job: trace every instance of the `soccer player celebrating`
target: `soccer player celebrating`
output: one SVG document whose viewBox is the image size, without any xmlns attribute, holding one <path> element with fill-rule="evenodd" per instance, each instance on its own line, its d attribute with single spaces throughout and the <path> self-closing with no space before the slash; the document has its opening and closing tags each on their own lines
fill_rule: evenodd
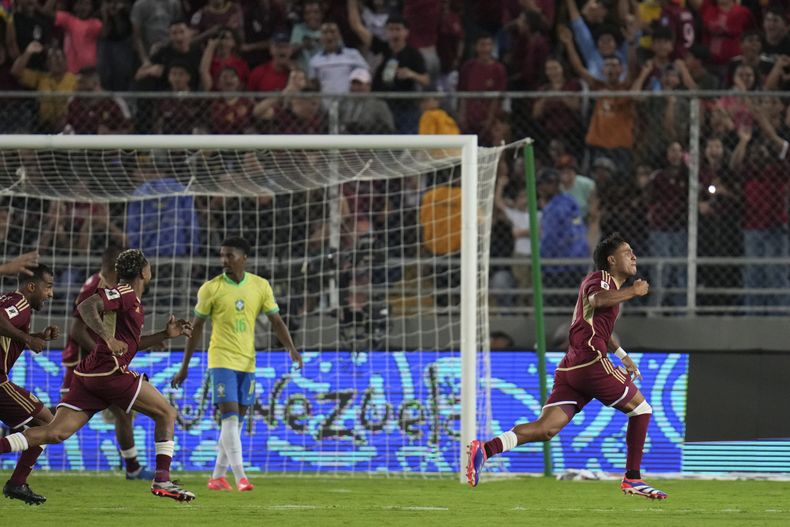
<svg viewBox="0 0 790 527">
<path fill-rule="evenodd" d="M 30 333 L 31 310 L 40 310 L 44 302 L 53 297 L 53 272 L 43 264 L 34 266 L 26 265 L 19 268 L 18 290 L 9 294 L 0 295 L 0 419 L 13 430 L 29 426 L 43 425 L 52 421 L 53 416 L 37 397 L 9 380 L 10 370 L 26 346 L 37 354 L 46 346 L 45 341 L 59 337 L 59 329 L 53 325 L 38 333 Z M 47 498 L 32 491 L 27 483 L 27 478 L 43 449 L 37 446 L 16 449 L 22 452 L 16 467 L 9 481 L 3 486 L 3 495 L 9 498 L 21 500 L 28 504 L 43 504 Z"/>
<path fill-rule="evenodd" d="M 486 442 L 475 440 L 470 443 L 467 470 L 468 483 L 473 487 L 478 484 L 480 470 L 488 458 L 514 448 L 524 443 L 550 440 L 593 398 L 628 415 L 626 472 L 621 484 L 623 493 L 637 495 L 652 499 L 667 499 L 667 494 L 650 486 L 641 480 L 640 467 L 646 435 L 652 409 L 632 380 L 642 377 L 635 364 L 622 348 L 613 333 L 615 322 L 619 314 L 620 304 L 633 298 L 647 294 L 649 286 L 646 281 L 637 278 L 630 287 L 622 287 L 627 279 L 636 275 L 636 257 L 628 242 L 616 232 L 599 242 L 594 252 L 594 261 L 597 271 L 590 273 L 581 284 L 569 334 L 569 349 L 556 370 L 553 389 L 537 421 L 518 425 L 511 430 Z M 613 350 L 626 368 L 615 368 L 608 357 L 608 350 Z"/>
<path fill-rule="evenodd" d="M 96 293 L 98 289 L 115 288 L 118 281 L 115 265 L 116 258 L 122 252 L 122 248 L 115 246 L 110 246 L 103 252 L 100 272 L 91 275 L 82 287 L 74 303 L 73 321 L 67 342 L 62 357 L 62 362 L 65 371 L 61 388 L 61 397 L 68 393 L 74 374 L 74 370 L 78 363 L 93 350 L 96 344 L 96 335 L 90 332 L 80 316 L 76 306 L 83 301 Z M 125 409 L 112 405 L 106 410 L 111 416 L 115 426 L 115 434 L 126 469 L 126 479 L 133 479 L 150 480 L 154 479 L 154 472 L 141 466 L 138 461 L 133 432 L 133 414 L 126 413 Z"/>
<path fill-rule="evenodd" d="M 45 444 L 53 444 L 62 442 L 84 426 L 95 413 L 115 404 L 127 412 L 135 410 L 155 420 L 156 472 L 150 491 L 155 495 L 182 501 L 192 501 L 196 496 L 191 492 L 183 489 L 170 480 L 170 466 L 174 449 L 174 428 L 176 413 L 165 397 L 141 375 L 127 368 L 138 350 L 161 345 L 165 340 L 191 334 L 191 324 L 171 315 L 164 330 L 144 337 L 140 335 L 144 320 L 144 311 L 139 298 L 151 278 L 151 267 L 141 251 L 131 249 L 122 252 L 114 263 L 120 284 L 114 289 L 101 289 L 78 305 L 79 314 L 86 325 L 97 336 L 95 349 L 76 367 L 69 391 L 58 406 L 54 419 L 48 424 L 12 434 L 0 440 L 0 453 L 23 451 Z"/>
<path fill-rule="evenodd" d="M 219 408 L 222 417 L 217 457 L 213 474 L 208 483 L 209 490 L 232 490 L 225 477 L 228 463 L 233 471 L 238 491 L 249 491 L 254 488 L 247 478 L 243 466 L 240 430 L 244 415 L 254 398 L 255 366 L 254 327 L 259 313 L 264 312 L 270 321 L 277 337 L 289 352 L 291 359 L 302 367 L 302 357 L 296 349 L 286 325 L 279 314 L 279 309 L 268 281 L 245 270 L 250 248 L 249 242 L 241 238 L 230 238 L 223 242 L 220 249 L 220 257 L 223 273 L 203 284 L 199 290 L 195 316 L 192 323 L 194 330 L 188 341 L 181 368 L 171 381 L 172 387 L 179 387 L 187 377 L 190 359 L 199 341 L 205 320 L 211 318 L 212 330 L 208 353 L 208 366 L 212 381 L 214 402 Z"/>
</svg>

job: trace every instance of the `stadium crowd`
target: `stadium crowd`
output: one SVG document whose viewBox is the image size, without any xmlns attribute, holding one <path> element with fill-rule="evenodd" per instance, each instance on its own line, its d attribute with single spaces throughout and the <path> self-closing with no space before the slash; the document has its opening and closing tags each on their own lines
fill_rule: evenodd
<svg viewBox="0 0 790 527">
<path fill-rule="evenodd" d="M 373 95 L 340 99 L 339 133 L 475 133 L 483 145 L 497 145 L 525 135 L 538 138 L 542 252 L 545 258 L 586 258 L 602 233 L 621 230 L 640 256 L 685 257 L 687 253 L 690 99 L 683 93 L 692 90 L 722 90 L 730 93 L 702 98 L 698 254 L 704 256 L 788 257 L 787 141 L 790 136 L 790 108 L 781 97 L 744 98 L 749 90 L 784 91 L 790 87 L 790 2 L 773 0 L 365 0 L 102 0 L 5 0 L 0 48 L 0 91 L 228 93 L 221 97 L 138 98 L 121 96 L 25 99 L 8 97 L 0 101 L 0 132 L 79 133 L 329 133 L 328 97 L 360 92 Z M 364 231 L 377 238 L 401 231 L 429 254 L 451 254 L 461 249 L 457 220 L 434 226 L 437 207 L 450 218 L 460 214 L 460 191 L 452 176 L 415 186 L 420 194 L 375 186 L 344 189 L 348 239 L 365 241 Z M 501 163 L 496 188 L 492 256 L 529 257 L 529 224 L 520 159 L 507 158 Z M 790 279 L 783 265 L 701 266 L 699 286 L 789 289 Z M 499 290 L 530 286 L 527 265 L 492 267 L 492 285 Z M 556 264 L 543 270 L 549 287 L 575 288 L 587 268 Z M 686 288 L 686 265 L 664 265 L 649 277 L 662 288 Z M 128 215 L 98 211 L 101 231 L 128 243 Z M 788 305 L 785 296 L 760 294 L 737 300 L 752 305 Z M 476 98 L 463 92 L 547 92 L 537 97 Z M 653 298 L 659 305 L 682 306 L 686 295 L 674 293 Z M 394 93 L 442 92 L 445 96 L 397 99 Z M 326 236 L 320 223 L 306 230 L 305 239 L 320 240 Z M 503 306 L 522 302 L 519 296 L 501 294 L 494 299 Z M 632 91 L 633 95 L 587 97 L 595 91 Z M 197 223 L 206 226 L 206 206 L 195 202 Z M 44 253 L 57 247 L 51 236 L 37 242 Z M 51 203 L 41 213 L 48 218 L 63 217 L 48 209 L 70 206 Z M 299 203 L 307 210 L 312 197 L 307 195 Z M 140 173 L 140 185 L 156 185 Z"/>
</svg>

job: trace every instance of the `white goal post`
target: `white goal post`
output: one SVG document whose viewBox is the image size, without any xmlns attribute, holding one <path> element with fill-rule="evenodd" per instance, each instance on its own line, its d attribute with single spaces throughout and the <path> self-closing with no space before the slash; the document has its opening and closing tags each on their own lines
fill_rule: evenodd
<svg viewBox="0 0 790 527">
<path fill-rule="evenodd" d="M 469 135 L 377 135 L 331 135 L 309 136 L 296 135 L 176 136 L 151 135 L 5 135 L 0 138 L 0 150 L 70 151 L 77 150 L 186 150 L 195 149 L 218 150 L 320 150 L 327 152 L 350 150 L 421 150 L 436 149 L 453 150 L 448 156 L 456 157 L 460 150 L 462 202 L 461 206 L 460 299 L 461 413 L 460 425 L 459 474 L 461 482 L 465 482 L 466 445 L 476 437 L 478 374 L 477 354 L 481 351 L 478 317 L 487 316 L 487 310 L 478 305 L 480 273 L 488 273 L 487 265 L 479 265 L 478 237 L 480 225 L 487 226 L 491 222 L 481 220 L 478 192 L 478 149 L 477 136 Z M 0 191 L 0 195 L 25 194 L 24 185 L 17 185 L 18 181 Z M 94 198 L 102 202 L 102 195 Z M 63 199 L 74 199 L 66 194 Z M 50 199 L 62 197 L 54 194 Z"/>
</svg>

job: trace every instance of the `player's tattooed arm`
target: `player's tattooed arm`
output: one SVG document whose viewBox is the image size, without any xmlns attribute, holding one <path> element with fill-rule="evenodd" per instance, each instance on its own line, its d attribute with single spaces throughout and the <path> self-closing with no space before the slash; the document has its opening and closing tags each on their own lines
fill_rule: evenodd
<svg viewBox="0 0 790 527">
<path fill-rule="evenodd" d="M 647 281 L 637 278 L 631 286 L 616 290 L 605 290 L 599 291 L 589 296 L 590 305 L 595 309 L 599 309 L 611 307 L 639 296 L 643 296 L 647 294 L 649 290 L 649 285 Z"/>
<path fill-rule="evenodd" d="M 102 314 L 104 313 L 104 303 L 98 294 L 94 294 L 86 299 L 77 306 L 78 311 L 86 326 L 99 336 L 107 345 L 113 355 L 123 355 L 128 349 L 127 345 L 123 342 L 116 339 L 103 324 Z"/>
</svg>

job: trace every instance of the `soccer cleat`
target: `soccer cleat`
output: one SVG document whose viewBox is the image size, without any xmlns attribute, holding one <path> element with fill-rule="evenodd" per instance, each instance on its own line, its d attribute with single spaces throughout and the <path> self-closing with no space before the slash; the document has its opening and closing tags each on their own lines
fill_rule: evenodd
<svg viewBox="0 0 790 527">
<path fill-rule="evenodd" d="M 641 480 L 623 478 L 621 485 L 621 489 L 624 494 L 642 496 L 649 499 L 660 500 L 667 499 L 668 495 L 664 492 L 654 488 Z"/>
<path fill-rule="evenodd" d="M 218 491 L 231 491 L 232 489 L 231 485 L 227 481 L 225 477 L 218 478 L 209 478 L 207 486 L 209 490 Z"/>
<path fill-rule="evenodd" d="M 470 486 L 475 487 L 478 485 L 480 472 L 487 459 L 483 443 L 478 440 L 473 440 L 468 446 L 467 480 Z"/>
<path fill-rule="evenodd" d="M 241 478 L 237 483 L 237 487 L 239 492 L 251 491 L 255 488 L 254 487 L 249 481 L 246 477 L 245 478 Z"/>
<path fill-rule="evenodd" d="M 3 486 L 3 494 L 6 498 L 13 499 L 17 499 L 23 501 L 29 505 L 39 505 L 46 502 L 46 497 L 39 495 L 32 491 L 27 483 L 20 485 L 14 485 L 9 481 Z"/>
<path fill-rule="evenodd" d="M 159 482 L 153 481 L 151 488 L 151 492 L 156 496 L 174 499 L 174 500 L 182 502 L 191 502 L 196 498 L 195 494 L 180 487 L 173 481 Z"/>
<path fill-rule="evenodd" d="M 133 472 L 126 472 L 126 476 L 125 476 L 127 480 L 143 480 L 152 481 L 155 476 L 155 472 L 150 470 L 143 467 L 140 467 L 137 471 Z"/>
</svg>

